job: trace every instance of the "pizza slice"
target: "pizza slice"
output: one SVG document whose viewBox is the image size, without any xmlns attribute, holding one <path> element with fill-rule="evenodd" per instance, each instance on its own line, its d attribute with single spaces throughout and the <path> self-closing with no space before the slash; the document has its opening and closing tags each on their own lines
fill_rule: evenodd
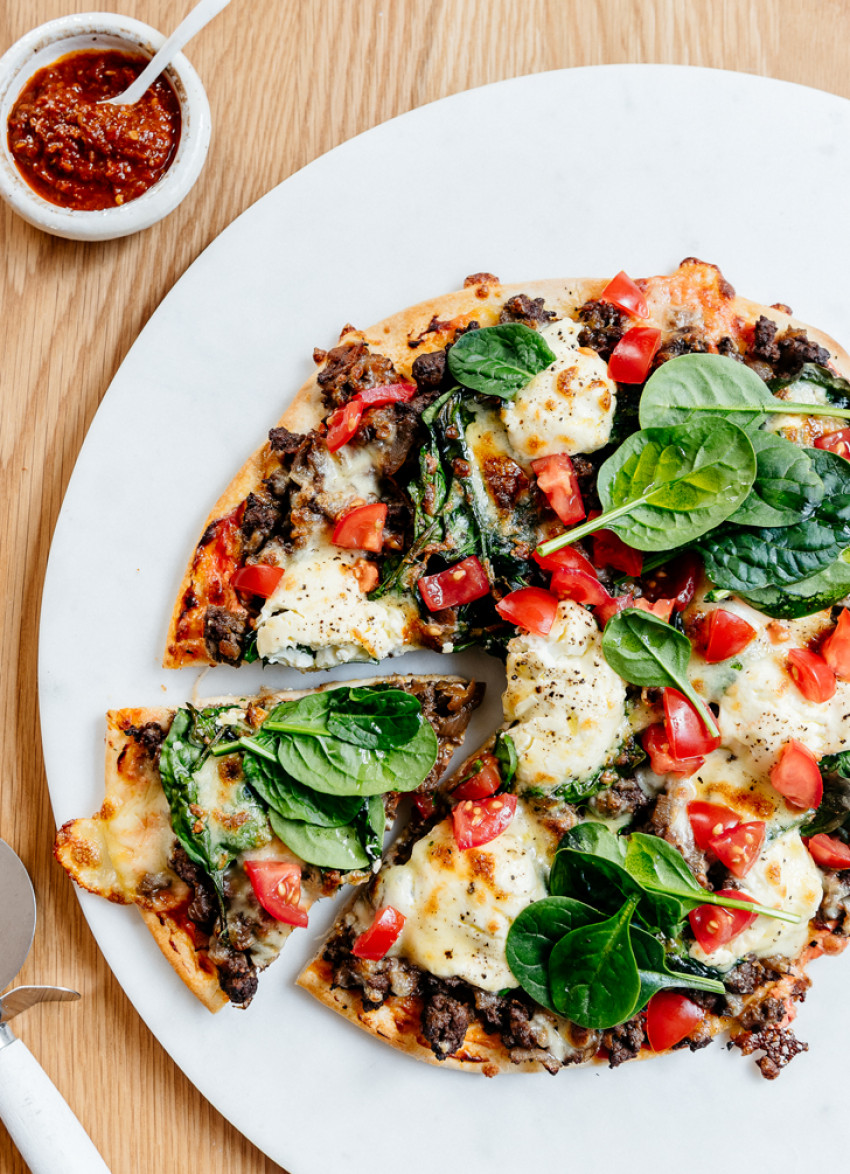
<svg viewBox="0 0 850 1174">
<path fill-rule="evenodd" d="M 468 278 L 463 289 L 404 311 L 363 332 L 347 326 L 333 349 L 314 352 L 318 369 L 212 509 L 181 584 L 170 624 L 164 663 L 168 667 L 261 660 L 311 670 L 351 661 L 380 661 L 417 647 L 446 652 L 476 644 L 502 656 L 513 628 L 496 604 L 519 590 L 547 585 L 544 570 L 531 555 L 540 542 L 598 507 L 597 475 L 604 461 L 636 430 L 644 381 L 672 358 L 710 353 L 739 361 L 781 397 L 787 384 L 813 400 L 843 402 L 847 391 L 830 379 L 847 357 L 832 340 L 792 318 L 787 307 L 761 305 L 737 296 L 716 267 L 690 258 L 670 275 L 638 280 L 553 280 L 506 286 L 486 272 Z M 809 443 L 837 423 L 823 418 L 805 420 L 799 435 Z"/>
<path fill-rule="evenodd" d="M 695 637 L 687 676 L 696 698 L 712 706 L 721 734 L 706 740 L 694 710 L 677 689 L 640 688 L 615 672 L 607 636 L 592 613 L 573 601 L 561 602 L 549 633 L 520 633 L 509 642 L 503 728 L 457 772 L 429 823 L 406 831 L 379 872 L 349 902 L 299 984 L 348 1020 L 415 1058 L 484 1074 L 558 1069 L 605 1059 L 611 1066 L 678 1046 L 698 1050 L 723 1031 L 772 1078 L 802 1049 L 789 1026 L 810 984 L 806 966 L 817 955 L 843 951 L 850 926 L 850 857 L 845 758 L 850 746 L 850 684 L 840 678 L 829 699 L 806 697 L 784 666 L 793 647 L 846 637 L 827 612 L 779 624 L 736 600 L 716 602 L 702 579 L 681 614 L 681 628 Z M 749 640 L 731 658 L 718 659 L 703 633 L 724 613 L 750 626 Z M 630 609 L 621 614 L 642 628 L 672 628 L 648 613 Z"/>
<path fill-rule="evenodd" d="M 348 884 L 361 883 L 380 862 L 385 830 L 402 793 L 412 793 L 425 810 L 484 690 L 457 677 L 423 675 L 354 682 L 310 691 L 266 693 L 251 699 L 225 698 L 196 707 L 116 710 L 107 715 L 105 803 L 94 817 L 67 822 L 57 833 L 55 857 L 82 888 L 118 903 L 136 905 L 163 953 L 189 988 L 214 1012 L 228 1002 L 246 1007 L 256 991 L 258 973 L 276 958 L 292 928 L 307 925 L 310 904 Z"/>
</svg>

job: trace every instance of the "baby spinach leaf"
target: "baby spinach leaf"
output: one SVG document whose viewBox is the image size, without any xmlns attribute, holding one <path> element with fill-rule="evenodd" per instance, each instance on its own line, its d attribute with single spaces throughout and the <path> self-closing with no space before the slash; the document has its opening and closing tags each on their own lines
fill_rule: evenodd
<svg viewBox="0 0 850 1174">
<path fill-rule="evenodd" d="M 609 915 L 619 909 L 625 897 L 637 896 L 640 900 L 637 916 L 651 930 L 675 936 L 684 917 L 684 910 L 680 902 L 667 896 L 645 891 L 629 874 L 622 865 L 622 859 L 603 837 L 594 843 L 589 838 L 585 841 L 592 850 L 584 851 L 568 847 L 559 848 L 552 865 L 549 882 L 550 894 L 579 899 Z M 613 853 L 609 856 L 595 853 L 600 849 Z"/>
<path fill-rule="evenodd" d="M 600 468 L 597 486 L 604 513 L 539 546 L 539 552 L 545 556 L 601 528 L 611 528 L 628 544 L 643 551 L 666 550 L 692 542 L 731 516 L 748 496 L 756 475 L 756 456 L 747 434 L 735 425 L 716 418 L 703 418 L 678 427 L 649 428 L 632 435 Z"/>
<path fill-rule="evenodd" d="M 404 745 L 415 736 L 423 719 L 421 705 L 416 697 L 402 690 L 378 686 L 365 688 L 334 689 L 328 692 L 327 726 L 330 733 L 346 741 L 372 749 L 389 749 Z"/>
<path fill-rule="evenodd" d="M 747 594 L 768 587 L 784 587 L 815 575 L 837 561 L 850 542 L 850 462 L 828 450 L 808 449 L 807 453 L 824 487 L 824 496 L 814 516 L 792 526 L 762 529 L 725 528 L 717 533 L 705 536 L 697 545 L 706 560 L 706 570 L 717 587 Z"/>
<path fill-rule="evenodd" d="M 823 798 L 815 813 L 800 828 L 801 835 L 808 837 L 821 833 L 831 834 L 850 825 L 850 753 L 845 752 L 839 754 L 824 756 L 819 764 L 824 786 Z"/>
<path fill-rule="evenodd" d="M 548 897 L 533 903 L 525 908 L 514 921 L 509 931 L 506 946 L 506 956 L 511 972 L 523 989 L 544 1007 L 554 1011 L 549 985 L 549 960 L 552 950 L 559 940 L 574 929 L 603 920 L 603 915 L 581 901 L 564 897 Z"/>
<path fill-rule="evenodd" d="M 600 856 L 621 865 L 624 860 L 626 852 L 626 841 L 614 833 L 601 822 L 587 821 L 576 825 L 568 831 L 560 841 L 559 849 L 568 848 L 591 855 Z"/>
<path fill-rule="evenodd" d="M 640 978 L 628 931 L 638 898 L 629 897 L 618 912 L 605 921 L 573 929 L 553 947 L 549 961 L 549 979 L 552 1001 L 557 1012 L 579 1025 L 587 1028 L 603 1030 L 625 1022 L 633 1014 L 640 995 Z"/>
<path fill-rule="evenodd" d="M 772 392 L 784 389 L 798 394 L 806 387 L 814 386 L 823 390 L 829 403 L 833 406 L 846 409 L 850 407 L 850 382 L 843 377 L 818 364 L 806 363 L 797 374 L 790 379 L 784 378 L 769 381 L 768 386 Z"/>
<path fill-rule="evenodd" d="M 371 862 L 379 861 L 382 857 L 384 836 L 386 829 L 386 814 L 383 796 L 373 795 L 363 801 L 354 821 L 354 826 L 366 854 Z"/>
<path fill-rule="evenodd" d="M 652 614 L 637 609 L 627 608 L 617 614 L 606 624 L 602 641 L 602 652 L 609 666 L 627 682 L 643 687 L 672 687 L 677 689 L 691 701 L 711 734 L 717 736 L 719 731 L 711 711 L 690 683 L 687 672 L 691 651 L 691 644 L 687 637 L 669 624 Z"/>
<path fill-rule="evenodd" d="M 318 827 L 299 821 L 285 818 L 272 810 L 269 818 L 274 833 L 295 853 L 306 862 L 322 867 L 346 870 L 368 868 L 371 862 L 354 827 L 350 825 L 339 827 Z"/>
<path fill-rule="evenodd" d="M 693 354 L 675 358 L 663 364 L 646 383 L 640 405 L 640 422 L 642 427 L 679 424 L 696 420 L 706 415 L 732 420 L 741 427 L 751 429 L 760 425 L 771 414 L 850 416 L 850 411 L 839 407 L 777 399 L 752 369 L 729 357 L 707 354 Z"/>
<path fill-rule="evenodd" d="M 327 736 L 305 736 L 294 734 L 280 738 L 277 750 L 281 766 L 292 777 L 317 791 L 333 795 L 358 795 L 362 797 L 394 791 L 412 791 L 421 784 L 436 762 L 438 750 L 437 738 L 429 721 L 423 720 L 414 738 L 405 745 L 386 750 L 365 748 Z"/>
<path fill-rule="evenodd" d="M 836 561 L 815 575 L 783 587 L 769 587 L 755 590 L 741 596 L 765 615 L 785 619 L 807 616 L 830 607 L 850 593 L 850 550 L 844 550 Z"/>
<path fill-rule="evenodd" d="M 507 323 L 464 333 L 448 351 L 448 365 L 453 378 L 464 386 L 483 393 L 509 400 L 536 375 L 554 362 L 556 357 L 546 342 L 536 330 L 519 323 Z"/>
<path fill-rule="evenodd" d="M 518 763 L 517 754 L 514 742 L 510 734 L 500 730 L 496 737 L 493 754 L 498 763 L 503 787 L 510 790 L 516 772 Z"/>
<path fill-rule="evenodd" d="M 363 805 L 362 799 L 357 796 L 339 796 L 322 794 L 288 776 L 277 761 L 270 763 L 263 758 L 250 754 L 243 757 L 243 770 L 246 780 L 267 806 L 285 818 L 298 820 L 322 827 L 338 827 L 350 823 Z"/>
<path fill-rule="evenodd" d="M 705 990 L 720 994 L 725 994 L 725 988 L 722 982 L 694 974 L 669 969 L 666 953 L 660 941 L 651 934 L 632 924 L 630 932 L 631 943 L 639 973 L 640 983 L 640 993 L 638 1002 L 632 1014 L 642 1010 L 657 991 L 670 988 L 684 988 Z"/>
<path fill-rule="evenodd" d="M 756 479 L 748 497 L 729 519 L 730 523 L 761 527 L 779 527 L 794 524 L 811 515 L 824 497 L 823 483 L 805 450 L 778 435 L 767 432 L 757 431 L 749 434 L 758 460 Z"/>
</svg>

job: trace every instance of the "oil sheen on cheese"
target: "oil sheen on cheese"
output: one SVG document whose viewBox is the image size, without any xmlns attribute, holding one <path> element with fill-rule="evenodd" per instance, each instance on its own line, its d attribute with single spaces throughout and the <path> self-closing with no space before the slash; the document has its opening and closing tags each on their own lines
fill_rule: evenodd
<svg viewBox="0 0 850 1174">
<path fill-rule="evenodd" d="M 540 333 L 556 356 L 555 361 L 520 390 L 513 401 L 505 404 L 500 411 L 513 448 L 527 460 L 562 453 L 571 455 L 594 452 L 606 444 L 610 436 L 616 405 L 616 384 L 608 377 L 606 364 L 595 352 L 579 346 L 578 337 L 582 326 L 565 318 L 546 326 Z"/>
<path fill-rule="evenodd" d="M 494 840 L 480 848 L 461 851 L 456 844 L 450 819 L 442 822 L 416 844 L 408 862 L 388 868 L 383 875 L 376 904 L 393 906 L 406 917 L 403 929 L 391 952 L 404 956 L 433 974 L 444 977 L 457 976 L 489 992 L 518 985 L 507 964 L 505 949 L 508 931 L 514 919 L 529 903 L 547 896 L 548 865 L 557 845 L 554 839 L 529 817 L 520 802 L 511 825 Z"/>
<path fill-rule="evenodd" d="M 546 638 L 528 634 L 514 638 L 508 646 L 507 687 L 503 700 L 505 721 L 518 723 L 510 730 L 518 755 L 517 778 L 521 788 L 550 789 L 568 780 L 587 778 L 607 763 L 630 731 L 625 716 L 626 692 L 624 681 L 609 667 L 601 652 L 601 634 L 593 617 L 575 601 L 561 601 L 553 627 Z"/>
</svg>

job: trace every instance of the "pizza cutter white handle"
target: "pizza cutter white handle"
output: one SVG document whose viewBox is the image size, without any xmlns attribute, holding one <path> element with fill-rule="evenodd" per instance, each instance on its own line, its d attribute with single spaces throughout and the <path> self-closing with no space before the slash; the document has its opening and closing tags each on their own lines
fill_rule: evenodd
<svg viewBox="0 0 850 1174">
<path fill-rule="evenodd" d="M 26 1046 L 16 1037 L 2 1047 L 3 1028 L 0 1028 L 0 1117 L 32 1174 L 109 1174 L 109 1170 L 89 1137 L 59 1092 Z"/>
</svg>

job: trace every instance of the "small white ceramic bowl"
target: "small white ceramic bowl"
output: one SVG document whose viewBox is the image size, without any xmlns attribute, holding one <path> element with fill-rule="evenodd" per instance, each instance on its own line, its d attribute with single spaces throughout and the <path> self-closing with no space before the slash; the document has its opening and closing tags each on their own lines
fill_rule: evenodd
<svg viewBox="0 0 850 1174">
<path fill-rule="evenodd" d="M 180 141 L 174 158 L 164 175 L 141 196 L 122 205 L 95 211 L 81 211 L 62 207 L 45 200 L 30 187 L 21 174 L 8 147 L 8 118 L 13 105 L 33 74 L 66 54 L 88 49 L 118 50 L 152 57 L 166 38 L 147 24 L 119 14 L 93 12 L 67 16 L 48 22 L 26 34 L 0 58 L 0 196 L 26 221 L 45 232 L 68 239 L 93 241 L 117 238 L 146 229 L 172 212 L 188 193 L 201 172 L 208 151 L 211 127 L 209 103 L 199 76 L 181 52 L 166 72 L 180 103 L 182 124 Z"/>
</svg>

